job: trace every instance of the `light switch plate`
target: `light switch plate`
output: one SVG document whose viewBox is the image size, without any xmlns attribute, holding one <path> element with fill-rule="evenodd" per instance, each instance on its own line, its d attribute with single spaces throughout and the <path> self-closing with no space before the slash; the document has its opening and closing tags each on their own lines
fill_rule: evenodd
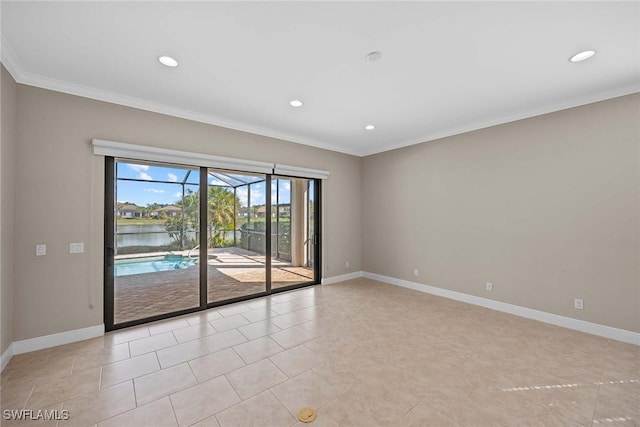
<svg viewBox="0 0 640 427">
<path fill-rule="evenodd" d="M 70 243 L 69 249 L 69 253 L 71 254 L 75 254 L 84 253 L 84 244 L 83 242 L 79 242 L 77 243 Z"/>
<path fill-rule="evenodd" d="M 36 256 L 45 256 L 46 254 L 46 245 L 44 244 L 37 244 L 36 247 Z"/>
</svg>

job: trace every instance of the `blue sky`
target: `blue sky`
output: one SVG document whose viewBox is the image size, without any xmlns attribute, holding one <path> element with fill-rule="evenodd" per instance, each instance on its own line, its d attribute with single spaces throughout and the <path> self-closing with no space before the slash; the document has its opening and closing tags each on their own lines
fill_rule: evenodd
<svg viewBox="0 0 640 427">
<path fill-rule="evenodd" d="M 117 162 L 117 178 L 125 178 L 138 179 L 143 181 L 117 181 L 117 202 L 132 202 L 139 206 L 146 206 L 152 203 L 167 204 L 172 204 L 180 199 L 182 188 L 181 183 L 189 171 L 188 169 L 145 165 L 141 164 L 125 163 Z M 265 203 L 265 182 L 251 185 L 251 205 L 261 205 Z M 280 194 L 280 203 L 290 203 L 290 180 L 279 180 Z M 184 190 L 190 189 L 194 191 L 198 191 L 199 175 L 198 169 L 190 171 L 187 182 L 196 185 L 186 185 Z M 237 194 L 243 204 L 247 201 L 247 186 L 237 188 Z M 237 178 L 245 180 L 256 180 L 261 178 L 254 176 L 233 174 Z M 209 176 L 209 184 L 221 184 L 220 180 Z M 272 200 L 275 204 L 275 184 L 272 188 Z M 155 180 L 167 182 L 153 182 Z"/>
</svg>

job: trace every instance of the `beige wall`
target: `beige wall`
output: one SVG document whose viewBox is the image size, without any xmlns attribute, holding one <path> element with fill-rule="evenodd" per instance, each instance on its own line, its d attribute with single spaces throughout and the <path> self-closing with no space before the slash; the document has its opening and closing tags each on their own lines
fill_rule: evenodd
<svg viewBox="0 0 640 427">
<path fill-rule="evenodd" d="M 632 331 L 640 332 L 640 94 L 623 97 L 464 134 L 363 158 L 363 258 L 366 271 L 493 299 L 517 305 Z M 574 298 L 584 298 L 584 310 L 573 309 Z M 485 282 L 493 282 L 493 292 L 485 291 Z M 416 267 L 420 273 L 418 278 L 412 274 Z"/>
<path fill-rule="evenodd" d="M 91 155 L 90 141 L 94 138 L 247 159 L 280 163 L 327 170 L 331 173 L 324 187 L 324 277 L 330 277 L 361 269 L 360 197 L 361 183 L 361 159 L 357 157 L 129 108 L 22 85 L 18 85 L 16 168 L 15 225 L 15 282 L 14 341 L 101 324 L 103 320 L 102 282 L 104 169 L 103 158 Z M 86 254 L 68 255 L 69 242 L 85 242 Z M 34 257 L 36 243 L 47 243 L 48 254 L 44 257 Z M 351 262 L 351 270 L 343 269 L 346 260 Z"/>
<path fill-rule="evenodd" d="M 13 341 L 102 324 L 102 294 L 103 158 L 91 155 L 90 140 L 96 138 L 329 170 L 331 175 L 324 185 L 324 278 L 361 270 L 413 281 L 628 330 L 640 332 L 640 163 L 639 94 L 633 95 L 507 124 L 367 157 L 361 158 L 17 84 L 2 70 L 2 209 L 2 265 L 2 352 Z M 86 254 L 68 255 L 69 242 L 85 241 Z M 47 243 L 48 256 L 34 257 L 36 243 Z M 573 310 L 573 298 L 584 298 L 585 311 Z M 483 290 L 486 281 L 494 282 L 493 293 Z M 420 277 L 412 276 L 417 267 Z"/>
<path fill-rule="evenodd" d="M 0 157 L 0 323 L 0 354 L 5 352 L 13 340 L 13 291 L 14 287 L 13 266 L 13 254 L 14 186 L 14 151 L 16 136 L 15 129 L 16 101 L 16 83 L 3 66 L 0 66 L 1 118 Z"/>
</svg>

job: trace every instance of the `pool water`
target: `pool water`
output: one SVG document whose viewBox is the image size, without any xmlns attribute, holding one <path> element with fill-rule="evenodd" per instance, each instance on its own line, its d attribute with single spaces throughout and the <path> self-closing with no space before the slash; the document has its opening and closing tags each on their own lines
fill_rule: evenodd
<svg viewBox="0 0 640 427">
<path fill-rule="evenodd" d="M 116 260 L 114 264 L 114 275 L 117 277 L 139 274 L 185 269 L 196 265 L 196 261 L 187 257 L 171 255 L 156 257 L 147 257 Z"/>
</svg>

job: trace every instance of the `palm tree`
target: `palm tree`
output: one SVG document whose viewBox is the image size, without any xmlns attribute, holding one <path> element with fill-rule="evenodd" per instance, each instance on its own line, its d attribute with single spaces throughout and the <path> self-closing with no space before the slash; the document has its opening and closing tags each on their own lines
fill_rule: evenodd
<svg viewBox="0 0 640 427">
<path fill-rule="evenodd" d="M 208 190 L 208 229 L 212 232 L 210 244 L 213 247 L 219 247 L 224 246 L 225 234 L 228 230 L 233 230 L 234 224 L 234 215 L 236 203 L 239 206 L 239 200 L 234 197 L 234 193 L 230 188 L 215 186 L 210 186 Z"/>
<path fill-rule="evenodd" d="M 183 249 L 187 246 L 191 247 L 198 243 L 199 217 L 199 194 L 188 188 L 184 196 L 174 205 L 182 209 L 182 213 L 176 216 L 167 218 L 165 222 L 165 228 L 170 236 L 179 247 Z M 191 239 L 188 242 L 186 232 L 195 231 L 196 235 L 195 239 Z"/>
<path fill-rule="evenodd" d="M 225 243 L 225 233 L 234 229 L 234 219 L 235 205 L 240 206 L 240 200 L 234 197 L 234 192 L 230 188 L 215 186 L 209 186 L 207 195 L 208 203 L 208 216 L 207 223 L 210 236 L 209 247 L 223 247 Z M 188 189 L 184 196 L 174 204 L 182 209 L 182 214 L 169 218 L 165 222 L 165 227 L 167 231 L 174 240 L 183 250 L 186 243 L 190 246 L 197 243 L 200 220 L 199 209 L 199 193 Z M 185 233 L 195 230 L 196 234 L 195 241 L 186 242 Z"/>
</svg>

